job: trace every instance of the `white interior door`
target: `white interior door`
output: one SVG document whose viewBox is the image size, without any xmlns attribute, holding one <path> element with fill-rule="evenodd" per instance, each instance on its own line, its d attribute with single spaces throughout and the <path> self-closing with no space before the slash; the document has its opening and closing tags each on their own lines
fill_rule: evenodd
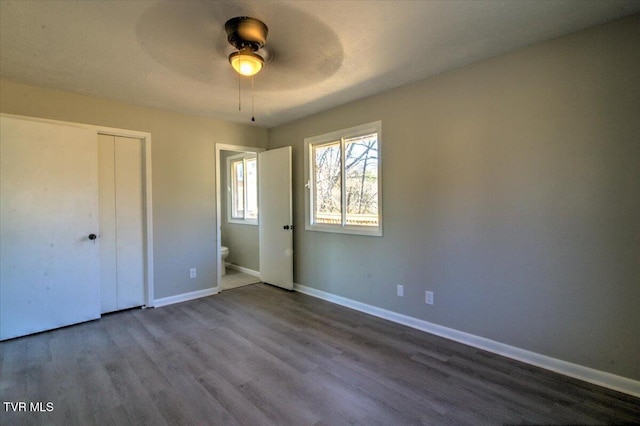
<svg viewBox="0 0 640 426">
<path fill-rule="evenodd" d="M 0 234 L 0 340 L 6 339 L 99 318 L 100 310 L 99 243 L 88 236 L 98 233 L 98 163 L 96 131 L 82 128 L 0 116 Z"/>
<path fill-rule="evenodd" d="M 99 150 L 100 255 L 101 259 L 101 304 L 103 313 L 140 306 L 144 304 L 144 277 L 143 206 L 143 156 L 142 143 L 140 139 L 101 134 L 98 138 Z"/>
<path fill-rule="evenodd" d="M 260 275 L 262 282 L 293 290 L 293 235 L 292 212 L 291 159 L 291 146 L 258 153 L 259 195 L 259 241 Z"/>
</svg>

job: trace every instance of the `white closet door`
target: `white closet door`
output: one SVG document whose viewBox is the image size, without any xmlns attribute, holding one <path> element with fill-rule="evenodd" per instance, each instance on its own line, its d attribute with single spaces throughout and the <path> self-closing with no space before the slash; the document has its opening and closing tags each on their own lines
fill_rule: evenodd
<svg viewBox="0 0 640 426">
<path fill-rule="evenodd" d="M 101 218 L 100 235 L 101 243 L 102 313 L 144 305 L 143 220 L 143 189 L 142 170 L 143 160 L 142 141 L 138 139 L 100 135 L 100 188 Z"/>
<path fill-rule="evenodd" d="M 115 166 L 116 208 L 115 212 L 117 233 L 116 246 L 118 294 L 118 309 L 124 309 L 144 305 L 143 230 L 142 150 L 142 141 L 138 139 L 119 137 L 115 137 Z"/>
<path fill-rule="evenodd" d="M 117 264 L 116 255 L 115 188 L 115 169 L 114 136 L 98 135 L 99 159 L 99 200 L 100 222 L 100 232 L 99 236 L 100 252 L 101 313 L 116 311 L 118 307 L 117 294 L 117 277 L 116 272 Z"/>
<path fill-rule="evenodd" d="M 82 128 L 7 117 L 0 117 L 0 329 L 0 340 L 11 338 L 98 318 L 100 313 L 99 243 L 88 236 L 98 233 L 98 156 L 95 131 Z"/>
</svg>

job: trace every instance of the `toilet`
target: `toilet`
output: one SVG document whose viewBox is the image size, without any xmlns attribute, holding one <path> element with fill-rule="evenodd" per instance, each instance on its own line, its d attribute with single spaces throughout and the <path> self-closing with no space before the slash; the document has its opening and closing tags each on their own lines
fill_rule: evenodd
<svg viewBox="0 0 640 426">
<path fill-rule="evenodd" d="M 229 250 L 228 247 L 224 246 L 221 246 L 221 275 L 225 275 L 226 273 L 225 259 L 226 259 L 229 254 Z"/>
</svg>

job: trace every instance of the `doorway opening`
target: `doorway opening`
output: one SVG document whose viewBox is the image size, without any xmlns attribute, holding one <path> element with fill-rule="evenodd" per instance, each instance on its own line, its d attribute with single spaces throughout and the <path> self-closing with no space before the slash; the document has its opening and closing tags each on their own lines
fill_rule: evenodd
<svg viewBox="0 0 640 426">
<path fill-rule="evenodd" d="M 257 153 L 265 150 L 261 148 L 220 144 L 216 144 L 216 164 L 217 248 L 217 284 L 218 292 L 260 282 L 258 188 Z"/>
</svg>

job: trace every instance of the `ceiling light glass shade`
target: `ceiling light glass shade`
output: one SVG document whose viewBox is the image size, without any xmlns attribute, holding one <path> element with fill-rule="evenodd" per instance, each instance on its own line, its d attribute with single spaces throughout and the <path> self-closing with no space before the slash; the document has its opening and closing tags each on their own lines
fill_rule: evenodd
<svg viewBox="0 0 640 426">
<path fill-rule="evenodd" d="M 240 74 L 246 76 L 252 76 L 258 73 L 262 69 L 264 62 L 263 58 L 249 49 L 244 49 L 240 51 L 232 53 L 229 57 L 229 61 L 233 68 Z"/>
</svg>

